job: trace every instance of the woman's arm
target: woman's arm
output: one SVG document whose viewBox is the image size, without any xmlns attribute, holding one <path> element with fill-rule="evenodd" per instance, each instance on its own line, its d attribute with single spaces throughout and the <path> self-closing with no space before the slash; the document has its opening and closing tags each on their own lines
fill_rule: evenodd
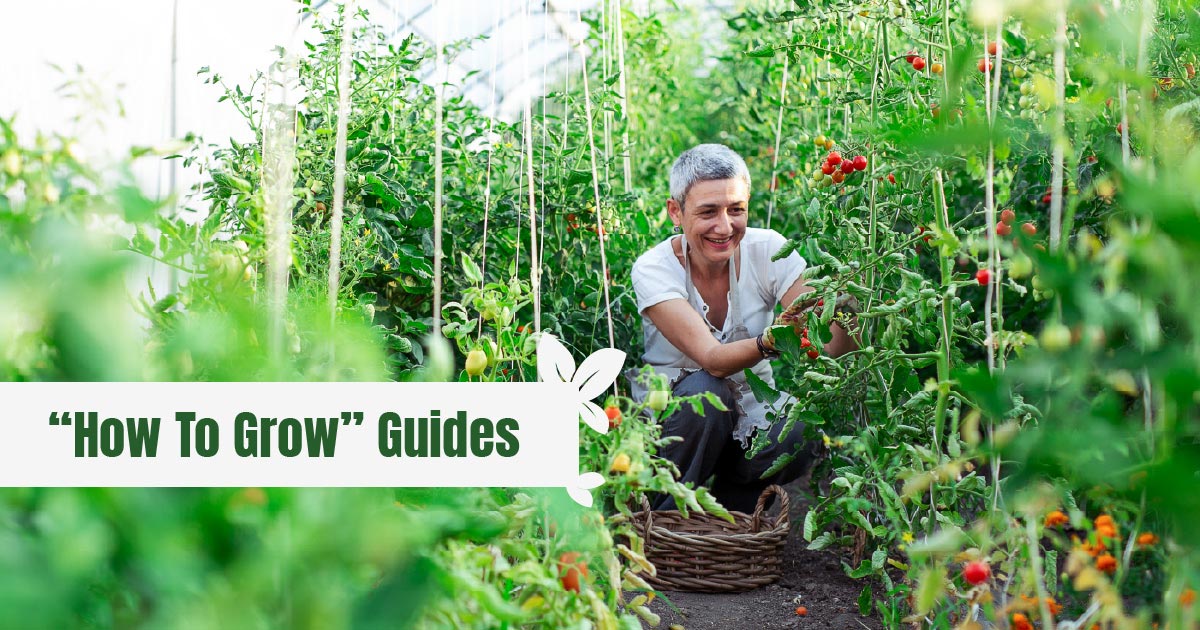
<svg viewBox="0 0 1200 630">
<path fill-rule="evenodd" d="M 754 365 L 763 360 L 754 338 L 722 344 L 712 334 L 699 313 L 683 299 L 670 299 L 646 308 L 644 312 L 669 342 L 711 374 L 722 379 Z"/>
<path fill-rule="evenodd" d="M 859 348 L 858 342 L 839 324 L 835 322 L 830 327 L 832 337 L 830 342 L 823 347 L 827 355 L 835 358 Z M 785 294 L 781 304 L 785 309 L 793 303 L 800 296 L 813 290 L 805 285 L 803 278 L 798 278 Z M 857 328 L 857 316 L 851 319 L 851 328 Z"/>
</svg>

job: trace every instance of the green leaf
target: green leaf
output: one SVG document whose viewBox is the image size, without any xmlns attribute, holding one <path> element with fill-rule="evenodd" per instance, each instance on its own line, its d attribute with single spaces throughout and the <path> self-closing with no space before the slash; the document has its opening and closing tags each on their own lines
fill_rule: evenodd
<svg viewBox="0 0 1200 630">
<path fill-rule="evenodd" d="M 918 580 L 915 601 L 915 612 L 919 615 L 927 615 L 944 593 L 946 585 L 946 569 L 941 566 L 925 568 Z"/>
<path fill-rule="evenodd" d="M 482 271 L 465 252 L 462 256 L 462 264 L 465 276 L 472 284 L 479 284 L 483 282 Z"/>
<path fill-rule="evenodd" d="M 767 404 L 774 404 L 779 398 L 781 393 L 770 385 L 747 367 L 744 371 L 747 381 L 756 399 Z"/>
<path fill-rule="evenodd" d="M 857 601 L 860 614 L 863 616 L 868 616 L 873 608 L 872 589 L 870 584 L 866 584 L 860 594 Z"/>
</svg>

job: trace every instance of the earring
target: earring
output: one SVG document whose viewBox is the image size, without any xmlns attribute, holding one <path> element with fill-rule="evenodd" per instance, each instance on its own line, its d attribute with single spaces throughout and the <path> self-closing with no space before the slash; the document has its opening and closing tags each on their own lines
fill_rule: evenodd
<svg viewBox="0 0 1200 630">
<path fill-rule="evenodd" d="M 672 231 L 675 233 L 680 233 L 683 231 L 682 230 L 681 226 L 677 225 L 675 225 Z"/>
</svg>

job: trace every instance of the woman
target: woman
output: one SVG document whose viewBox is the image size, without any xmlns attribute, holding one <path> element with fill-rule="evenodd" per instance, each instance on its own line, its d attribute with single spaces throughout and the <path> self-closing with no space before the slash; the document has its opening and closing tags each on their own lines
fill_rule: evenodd
<svg viewBox="0 0 1200 630">
<path fill-rule="evenodd" d="M 663 422 L 663 435 L 683 438 L 664 447 L 660 454 L 680 467 L 681 481 L 701 485 L 715 474 L 712 493 L 728 510 L 752 511 L 762 490 L 771 483 L 785 483 L 801 475 L 812 460 L 812 449 L 804 449 L 801 424 L 780 439 L 783 422 L 773 424 L 767 415 L 768 405 L 755 399 L 743 372 L 747 367 L 769 384 L 774 384 L 769 360 L 774 354 L 773 342 L 762 333 L 773 323 L 775 304 L 791 305 L 807 288 L 800 277 L 807 263 L 795 252 L 778 261 L 770 261 L 786 240 L 774 230 L 747 227 L 750 177 L 743 158 L 729 148 L 718 144 L 701 144 L 681 154 L 672 167 L 667 208 L 677 234 L 640 256 L 633 268 L 632 278 L 645 337 L 644 361 L 668 379 L 676 397 L 714 392 L 728 410 L 723 412 L 706 403 L 703 415 L 697 415 L 688 404 Z M 823 351 L 836 357 L 856 347 L 844 329 L 834 324 L 831 341 Z M 770 445 L 751 460 L 744 457 L 754 430 L 770 431 Z M 779 455 L 803 449 L 799 456 L 781 471 L 767 479 L 760 478 Z M 668 509 L 668 496 L 656 508 Z"/>
</svg>

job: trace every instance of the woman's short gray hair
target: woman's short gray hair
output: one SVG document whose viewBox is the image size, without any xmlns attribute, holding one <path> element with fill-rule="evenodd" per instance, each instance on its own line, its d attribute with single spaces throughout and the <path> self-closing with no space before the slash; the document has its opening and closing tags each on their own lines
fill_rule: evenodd
<svg viewBox="0 0 1200 630">
<path fill-rule="evenodd" d="M 670 195 L 682 208 L 687 194 L 695 183 L 703 181 L 731 179 L 737 178 L 743 180 L 750 189 L 750 174 L 743 158 L 727 146 L 720 144 L 701 144 L 683 152 L 677 159 L 672 167 L 670 178 Z"/>
</svg>

